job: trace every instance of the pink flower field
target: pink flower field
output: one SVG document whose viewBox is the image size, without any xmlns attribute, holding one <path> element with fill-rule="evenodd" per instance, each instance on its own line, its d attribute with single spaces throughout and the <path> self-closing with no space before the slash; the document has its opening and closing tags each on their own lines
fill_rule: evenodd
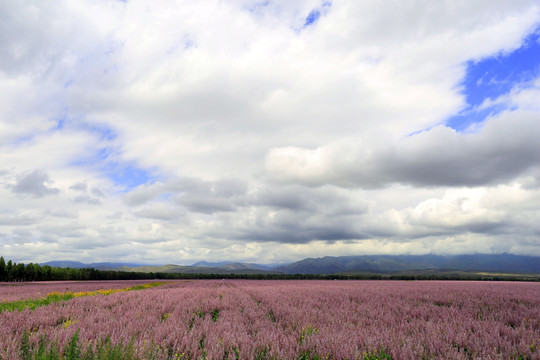
<svg viewBox="0 0 540 360">
<path fill-rule="evenodd" d="M 297 281 L 206 280 L 202 281 L 176 281 L 141 290 L 78 297 L 35 308 L 0 312 L 0 359 L 102 359 L 409 359 L 540 359 L 540 284 L 515 282 L 387 281 Z M 82 282 L 12 285 L 0 284 L 0 298 L 3 302 L 43 296 L 50 292 L 72 292 L 131 287 L 145 282 L 116 281 L 112 282 Z"/>
</svg>

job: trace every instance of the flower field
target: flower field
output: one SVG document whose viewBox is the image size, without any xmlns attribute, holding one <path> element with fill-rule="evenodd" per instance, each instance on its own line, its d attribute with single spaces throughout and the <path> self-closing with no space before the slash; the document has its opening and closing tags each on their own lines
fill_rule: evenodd
<svg viewBox="0 0 540 360">
<path fill-rule="evenodd" d="M 270 281 L 225 280 L 221 281 L 179 281 L 143 286 L 146 282 L 125 281 L 0 285 L 0 301 L 5 303 L 44 298 L 49 294 L 80 294 L 47 305 L 10 311 L 4 309 L 0 314 L 0 359 L 285 359 L 540 359 L 540 284 L 512 282 L 376 281 Z"/>
<path fill-rule="evenodd" d="M 132 280 L 128 281 L 122 280 L 112 280 L 108 281 L 57 281 L 41 282 L 19 283 L 0 283 L 0 303 L 11 302 L 19 300 L 34 299 L 40 298 L 50 293 L 57 292 L 61 293 L 66 292 L 71 292 L 75 293 L 101 290 L 106 289 L 123 289 L 126 287 L 140 285 L 149 283 L 149 280 Z"/>
</svg>

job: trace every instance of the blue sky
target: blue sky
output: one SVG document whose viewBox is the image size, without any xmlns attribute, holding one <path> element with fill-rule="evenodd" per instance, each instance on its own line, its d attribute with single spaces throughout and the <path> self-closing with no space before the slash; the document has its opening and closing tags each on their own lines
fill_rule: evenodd
<svg viewBox="0 0 540 360">
<path fill-rule="evenodd" d="M 540 255 L 540 141 L 540 7 L 537 1 L 441 2 L 407 0 L 384 5 L 375 0 L 330 2 L 319 0 L 173 3 L 66 1 L 54 5 L 0 1 L 0 221 L 0 254 L 15 261 L 79 260 L 190 264 L 199 260 L 229 260 L 270 263 L 330 255 L 359 254 L 419 254 L 508 253 Z"/>
<path fill-rule="evenodd" d="M 484 58 L 468 60 L 465 77 L 460 84 L 463 88 L 462 92 L 466 102 L 466 107 L 461 111 L 447 120 L 447 125 L 458 131 L 463 131 L 471 125 L 483 122 L 487 117 L 509 109 L 503 104 L 497 104 L 481 108 L 480 107 L 486 100 L 495 100 L 517 88 L 526 88 L 531 86 L 533 81 L 540 75 L 540 29 L 536 29 L 533 33 L 525 37 L 520 47 L 507 51 L 503 51 Z"/>
</svg>

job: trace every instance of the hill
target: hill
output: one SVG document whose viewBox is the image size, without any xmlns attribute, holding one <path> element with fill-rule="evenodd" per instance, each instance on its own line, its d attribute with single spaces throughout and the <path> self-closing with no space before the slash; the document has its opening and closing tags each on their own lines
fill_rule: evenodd
<svg viewBox="0 0 540 360">
<path fill-rule="evenodd" d="M 236 270 L 272 270 L 277 266 L 269 265 L 251 263 L 231 262 L 224 261 L 222 262 L 216 262 L 198 261 L 190 266 L 197 267 L 208 267 L 225 269 Z"/>
<path fill-rule="evenodd" d="M 197 274 L 271 274 L 277 272 L 253 268 L 239 264 L 232 263 L 217 267 L 209 266 L 191 266 L 171 265 L 173 264 L 158 266 L 148 266 L 130 267 L 124 266 L 113 269 L 118 271 L 135 272 L 144 272 L 146 273 L 151 272 L 174 273 Z"/>
<path fill-rule="evenodd" d="M 131 272 L 158 273 L 213 274 L 329 274 L 394 274 L 413 273 L 418 274 L 423 272 L 431 274 L 439 272 L 474 273 L 481 272 L 503 274 L 540 274 L 540 257 L 506 254 L 439 255 L 427 254 L 429 255 L 369 255 L 309 258 L 285 265 L 266 265 L 250 263 L 232 262 L 213 262 L 199 261 L 190 266 L 169 264 L 165 265 L 148 265 L 108 262 L 93 263 L 87 264 L 75 261 L 53 261 L 41 264 L 55 267 L 86 268 Z"/>
<path fill-rule="evenodd" d="M 287 274 L 321 274 L 354 273 L 364 272 L 389 274 L 394 273 L 435 270 L 442 271 L 483 272 L 528 274 L 540 274 L 540 257 L 525 256 L 508 254 L 482 254 L 446 256 L 445 255 L 373 255 L 309 258 L 276 268 L 275 270 Z"/>
</svg>

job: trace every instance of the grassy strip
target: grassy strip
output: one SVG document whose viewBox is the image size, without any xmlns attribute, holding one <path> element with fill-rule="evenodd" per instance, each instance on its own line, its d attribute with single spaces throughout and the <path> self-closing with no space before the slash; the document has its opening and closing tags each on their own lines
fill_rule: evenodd
<svg viewBox="0 0 540 360">
<path fill-rule="evenodd" d="M 74 297 L 72 293 L 66 293 L 62 294 L 60 293 L 52 294 L 52 293 L 47 295 L 45 298 L 21 300 L 17 301 L 4 303 L 0 303 L 0 312 L 5 311 L 12 311 L 16 310 L 21 311 L 27 308 L 33 310 L 38 307 L 46 306 L 52 303 L 70 299 Z"/>
<path fill-rule="evenodd" d="M 47 294 L 46 298 L 20 300 L 11 302 L 0 303 L 0 313 L 3 311 L 12 311 L 16 310 L 21 311 L 27 308 L 33 310 L 38 307 L 46 306 L 52 303 L 68 300 L 77 297 L 101 295 L 108 295 L 121 292 L 139 290 L 143 290 L 148 288 L 155 287 L 165 284 L 167 282 L 152 282 L 154 283 L 149 283 L 121 289 L 101 289 L 93 291 L 83 292 L 67 292 L 61 293 L 56 291 Z"/>
</svg>

